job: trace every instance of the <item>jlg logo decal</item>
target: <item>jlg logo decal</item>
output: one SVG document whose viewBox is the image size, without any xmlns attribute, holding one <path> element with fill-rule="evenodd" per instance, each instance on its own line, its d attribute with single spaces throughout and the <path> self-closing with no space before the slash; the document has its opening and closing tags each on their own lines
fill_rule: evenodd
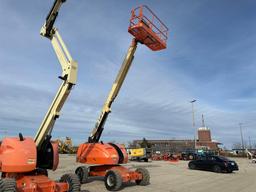
<svg viewBox="0 0 256 192">
<path fill-rule="evenodd" d="M 36 160 L 34 159 L 28 159 L 27 164 L 35 164 L 36 162 Z"/>
</svg>

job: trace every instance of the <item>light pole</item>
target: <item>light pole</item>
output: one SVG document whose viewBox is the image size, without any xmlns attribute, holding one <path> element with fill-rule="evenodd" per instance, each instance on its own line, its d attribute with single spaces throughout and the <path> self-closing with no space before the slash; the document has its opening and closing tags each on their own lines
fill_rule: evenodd
<svg viewBox="0 0 256 192">
<path fill-rule="evenodd" d="M 192 126 L 195 131 L 194 142 L 194 147 L 196 151 L 196 135 L 195 124 L 194 109 L 194 103 L 197 101 L 195 99 L 189 102 L 192 104 Z"/>
<path fill-rule="evenodd" d="M 240 129 L 241 141 L 242 147 L 243 153 L 244 151 L 244 143 L 243 136 L 242 127 L 242 123 L 239 123 Z"/>
<path fill-rule="evenodd" d="M 251 137 L 249 135 L 249 145 L 250 151 L 252 148 L 251 141 Z"/>
</svg>

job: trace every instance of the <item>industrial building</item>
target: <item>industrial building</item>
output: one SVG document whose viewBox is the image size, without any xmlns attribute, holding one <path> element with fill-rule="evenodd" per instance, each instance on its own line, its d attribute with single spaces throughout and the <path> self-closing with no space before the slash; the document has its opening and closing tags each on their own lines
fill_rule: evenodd
<svg viewBox="0 0 256 192">
<path fill-rule="evenodd" d="M 198 134 L 198 139 L 196 139 L 196 141 L 193 139 L 175 140 L 177 139 L 167 140 L 147 140 L 148 143 L 151 147 L 153 151 L 170 152 L 178 152 L 191 151 L 196 149 L 199 150 L 201 149 L 213 151 L 217 151 L 219 148 L 220 143 L 211 139 L 211 132 L 209 128 L 205 127 L 200 127 L 197 132 Z M 133 142 L 133 146 L 139 146 L 142 141 L 144 140 L 134 140 Z"/>
</svg>

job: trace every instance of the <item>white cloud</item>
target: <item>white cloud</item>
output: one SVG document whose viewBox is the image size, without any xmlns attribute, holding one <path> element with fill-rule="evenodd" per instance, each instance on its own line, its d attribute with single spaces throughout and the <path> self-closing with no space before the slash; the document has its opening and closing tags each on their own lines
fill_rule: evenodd
<svg viewBox="0 0 256 192">
<path fill-rule="evenodd" d="M 103 140 L 116 140 L 121 141 L 145 137 L 158 139 L 165 138 L 193 138 L 194 132 L 192 126 L 191 107 L 190 100 L 195 98 L 196 125 L 200 126 L 201 113 L 205 114 L 206 124 L 211 128 L 214 138 L 229 145 L 240 140 L 238 122 L 244 122 L 245 136 L 255 135 L 254 127 L 255 107 L 254 93 L 252 89 L 255 83 L 253 72 L 254 68 L 255 55 L 251 54 L 256 46 L 251 46 L 250 42 L 255 40 L 251 35 L 247 38 L 242 37 L 233 43 L 217 40 L 221 37 L 208 35 L 220 31 L 209 31 L 208 15 L 204 10 L 205 3 L 194 3 L 192 8 L 187 3 L 175 2 L 164 1 L 160 4 L 151 1 L 147 1 L 164 19 L 171 28 L 170 38 L 167 50 L 160 52 L 153 52 L 144 46 L 139 44 L 133 64 L 121 91 L 114 104 L 103 134 Z M 78 60 L 79 66 L 78 81 L 62 111 L 62 115 L 56 124 L 54 131 L 54 137 L 73 136 L 76 143 L 86 140 L 97 118 L 121 64 L 132 38 L 127 32 L 129 12 L 134 2 L 125 3 L 92 1 L 88 7 L 86 1 L 79 4 L 75 1 L 65 3 L 56 24 L 74 59 Z M 2 45 L 0 49 L 1 66 L 0 84 L 1 88 L 0 93 L 2 99 L 0 103 L 0 126 L 8 130 L 8 135 L 15 135 L 19 130 L 29 135 L 34 135 L 60 83 L 57 77 L 61 72 L 58 62 L 49 41 L 40 37 L 38 33 L 52 2 L 34 2 L 27 5 L 5 1 L 0 8 L 0 23 L 3 29 L 0 33 L 0 40 Z M 242 51 L 247 46 L 248 54 Z M 243 55 L 247 55 L 249 59 L 243 59 Z M 223 32 L 227 33 L 228 29 L 223 28 Z M 114 3 L 119 9 L 114 9 Z"/>
</svg>

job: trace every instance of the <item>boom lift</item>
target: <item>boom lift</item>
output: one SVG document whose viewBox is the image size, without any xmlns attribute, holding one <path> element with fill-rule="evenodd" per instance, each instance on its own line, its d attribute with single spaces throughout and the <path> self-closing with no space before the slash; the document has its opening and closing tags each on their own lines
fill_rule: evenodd
<svg viewBox="0 0 256 192">
<path fill-rule="evenodd" d="M 251 152 L 247 149 L 245 149 L 245 151 L 247 155 L 248 158 L 252 160 L 252 163 L 256 163 L 256 154 Z"/>
<path fill-rule="evenodd" d="M 123 182 L 135 181 L 138 185 L 145 185 L 149 184 L 150 177 L 148 171 L 142 167 L 134 171 L 120 165 L 128 162 L 128 156 L 124 146 L 112 143 L 106 143 L 100 142 L 100 138 L 104 129 L 105 123 L 111 111 L 111 106 L 118 94 L 134 58 L 134 56 L 138 43 L 144 44 L 152 50 L 157 51 L 166 48 L 168 29 L 154 13 L 146 6 L 141 6 L 132 10 L 132 14 L 130 20 L 130 25 L 128 30 L 134 37 L 126 55 L 120 70 L 104 105 L 94 128 L 89 138 L 87 143 L 81 144 L 78 149 L 77 156 L 77 162 L 88 164 L 93 164 L 93 166 L 88 167 L 82 166 L 78 167 L 75 171 L 79 178 L 81 183 L 86 183 L 88 176 L 105 176 L 105 185 L 108 190 L 119 190 Z"/>
<path fill-rule="evenodd" d="M 59 117 L 60 111 L 77 79 L 77 64 L 70 55 L 57 29 L 53 26 L 61 6 L 66 0 L 56 0 L 46 19 L 46 21 L 41 30 L 41 35 L 48 38 L 51 42 L 62 68 L 62 76 L 59 77 L 63 81 L 34 139 L 28 137 L 24 138 L 20 133 L 19 138 L 13 137 L 3 139 L 0 148 L 0 171 L 2 172 L 2 176 L 0 180 L 0 192 L 67 192 L 76 192 L 80 191 L 80 183 L 78 177 L 74 174 L 66 174 L 61 177 L 60 182 L 56 182 L 48 178 L 47 169 L 56 170 L 59 162 L 58 149 L 58 142 L 51 142 L 51 134 L 55 121 Z"/>
</svg>

